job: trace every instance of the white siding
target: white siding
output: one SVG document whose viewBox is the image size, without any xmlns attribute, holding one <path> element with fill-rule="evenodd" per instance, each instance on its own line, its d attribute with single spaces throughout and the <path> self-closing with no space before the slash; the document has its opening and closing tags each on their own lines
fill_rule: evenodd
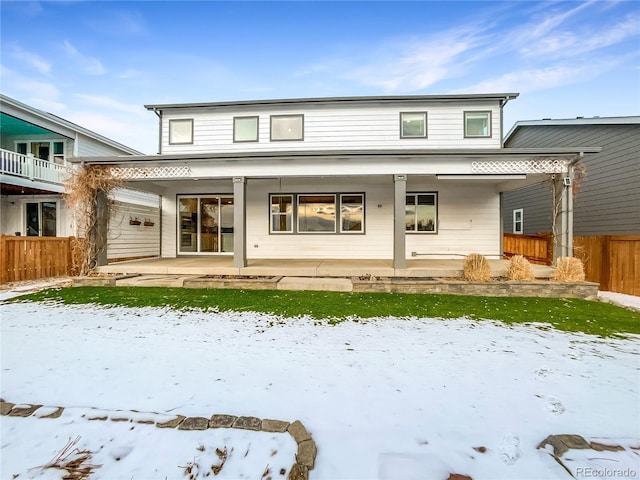
<svg viewBox="0 0 640 480">
<path fill-rule="evenodd" d="M 322 181 L 315 179 L 283 179 L 281 183 L 277 180 L 249 180 L 247 184 L 247 258 L 338 258 L 384 259 L 392 257 L 393 245 L 392 217 L 393 213 L 393 182 L 391 177 L 385 177 L 378 180 L 359 183 L 354 179 L 326 179 Z M 269 193 L 365 193 L 365 234 L 269 234 L 270 213 Z"/>
<path fill-rule="evenodd" d="M 74 221 L 72 213 L 60 195 L 38 195 L 34 196 L 28 195 L 12 195 L 10 196 L 3 196 L 0 206 L 0 233 L 8 235 L 14 235 L 17 231 L 22 235 L 26 235 L 26 204 L 33 202 L 55 202 L 57 219 L 56 230 L 57 237 L 65 237 L 75 235 Z"/>
<path fill-rule="evenodd" d="M 381 105 L 366 107 L 328 106 L 278 107 L 235 110 L 225 109 L 214 110 L 196 109 L 164 112 L 162 124 L 162 154 L 188 153 L 278 151 L 284 150 L 301 151 L 364 149 L 461 148 L 499 148 L 501 143 L 500 112 L 498 102 L 476 102 L 468 104 L 448 104 L 426 103 L 409 107 L 405 105 Z M 271 114 L 304 114 L 304 141 L 270 142 L 270 118 Z M 427 111 L 428 138 L 418 139 L 400 139 L 400 112 Z M 464 111 L 491 111 L 492 123 L 492 138 L 464 138 Z M 259 142 L 233 143 L 233 116 L 259 116 Z M 169 119 L 194 118 L 194 141 L 192 145 L 168 145 L 168 129 Z"/>
<path fill-rule="evenodd" d="M 458 256 L 476 252 L 490 256 L 500 255 L 500 234 L 499 195 L 495 190 L 495 186 L 490 184 L 476 185 L 470 182 L 462 183 L 448 181 L 430 182 L 413 181 L 410 176 L 407 187 L 407 192 L 438 191 L 438 234 L 406 234 L 407 258 L 411 258 L 411 252 L 422 254 L 433 254 L 429 256 L 419 256 L 415 258 L 461 258 Z"/>
<path fill-rule="evenodd" d="M 247 179 L 247 255 L 248 259 L 267 258 L 298 258 L 305 259 L 328 258 L 391 259 L 393 254 L 393 211 L 394 185 L 391 175 L 371 176 L 373 177 L 252 179 Z M 412 258 L 411 252 L 438 255 L 423 258 L 455 258 L 473 252 L 496 256 L 500 254 L 500 237 L 499 196 L 493 184 L 478 184 L 436 180 L 432 177 L 409 176 L 407 192 L 438 192 L 438 234 L 406 234 L 406 258 Z M 365 234 L 269 234 L 270 215 L 269 193 L 365 193 Z M 176 194 L 228 194 L 233 191 L 231 179 L 225 181 L 175 182 L 163 197 L 162 206 L 163 215 L 162 256 L 176 257 Z"/>
<path fill-rule="evenodd" d="M 112 201 L 112 211 L 108 231 L 107 260 L 154 256 L 160 256 L 160 213 L 158 207 L 134 204 L 117 201 Z M 138 225 L 130 225 L 129 221 L 136 218 L 142 222 L 149 220 L 155 224 L 151 226 L 146 226 L 142 223 Z"/>
</svg>

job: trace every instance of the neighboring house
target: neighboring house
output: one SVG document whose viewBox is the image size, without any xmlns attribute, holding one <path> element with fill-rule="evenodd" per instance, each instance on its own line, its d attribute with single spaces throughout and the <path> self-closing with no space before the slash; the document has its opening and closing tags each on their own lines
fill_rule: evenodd
<svg viewBox="0 0 640 480">
<path fill-rule="evenodd" d="M 162 257 L 233 255 L 234 267 L 247 266 L 247 259 L 387 259 L 399 270 L 412 258 L 459 258 L 472 252 L 502 258 L 500 193 L 543 180 L 546 173 L 569 174 L 571 163 L 590 150 L 578 147 L 503 149 L 502 108 L 518 94 L 491 94 L 316 98 L 159 105 L 145 106 L 159 116 L 159 155 L 73 159 L 87 163 L 115 165 L 114 172 L 136 188 L 162 196 Z"/>
<path fill-rule="evenodd" d="M 77 157 L 142 155 L 138 151 L 54 115 L 32 107 L 4 95 L 0 96 L 0 234 L 11 235 L 53 237 L 73 236 L 77 234 L 72 213 L 67 207 L 63 197 L 65 181 L 71 173 L 71 159 Z M 108 248 L 109 259 L 154 256 L 159 255 L 159 228 L 146 228 L 129 226 L 129 216 L 154 219 L 157 226 L 159 219 L 158 197 L 152 194 L 122 189 L 116 192 L 111 200 L 115 206 Z"/>
<path fill-rule="evenodd" d="M 576 179 L 578 186 L 573 204 L 574 236 L 640 234 L 640 116 L 627 117 L 600 117 L 552 120 L 520 121 L 515 124 L 505 138 L 505 146 L 511 148 L 530 148 L 541 147 L 548 148 L 572 146 L 601 147 L 601 152 L 583 159 L 585 178 Z M 552 219 L 552 203 L 550 186 L 547 182 L 503 194 L 503 223 L 505 232 L 531 234 L 551 231 Z"/>
</svg>

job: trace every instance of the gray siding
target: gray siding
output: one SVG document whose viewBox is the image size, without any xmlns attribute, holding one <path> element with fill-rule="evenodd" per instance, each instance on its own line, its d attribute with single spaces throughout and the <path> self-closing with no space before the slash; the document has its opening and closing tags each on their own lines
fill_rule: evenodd
<svg viewBox="0 0 640 480">
<path fill-rule="evenodd" d="M 602 147 L 602 153 L 585 157 L 586 176 L 580 181 L 574 204 L 574 235 L 640 234 L 640 124 L 629 125 L 569 125 L 521 126 L 509 140 L 506 147 Z M 503 194 L 503 219 L 505 232 L 512 232 L 512 209 L 524 208 L 524 233 L 534 233 L 538 231 L 551 231 L 550 210 L 550 193 L 547 187 L 545 192 L 539 185 Z"/>
<path fill-rule="evenodd" d="M 552 209 L 551 204 L 550 187 L 548 183 L 541 183 L 513 191 L 504 193 L 502 199 L 503 210 L 502 208 L 504 233 L 513 233 L 513 210 L 519 209 L 523 209 L 523 233 L 531 235 L 540 233 L 551 232 L 551 213 Z"/>
</svg>

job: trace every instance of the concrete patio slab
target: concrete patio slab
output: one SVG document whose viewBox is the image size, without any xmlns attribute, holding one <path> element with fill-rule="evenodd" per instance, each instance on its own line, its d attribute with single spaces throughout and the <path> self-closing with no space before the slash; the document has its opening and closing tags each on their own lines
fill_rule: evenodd
<svg viewBox="0 0 640 480">
<path fill-rule="evenodd" d="M 454 278 L 462 276 L 463 259 L 409 259 L 405 269 L 394 269 L 391 260 L 371 259 L 249 259 L 246 267 L 238 268 L 233 266 L 232 256 L 194 256 L 195 257 L 159 258 L 115 263 L 96 268 L 99 273 L 170 275 L 227 275 L 260 276 L 313 277 L 359 277 L 363 276 L 386 277 L 435 278 Z M 507 276 L 508 260 L 489 260 L 493 277 Z M 550 278 L 554 268 L 541 265 L 532 265 L 536 278 Z"/>
</svg>

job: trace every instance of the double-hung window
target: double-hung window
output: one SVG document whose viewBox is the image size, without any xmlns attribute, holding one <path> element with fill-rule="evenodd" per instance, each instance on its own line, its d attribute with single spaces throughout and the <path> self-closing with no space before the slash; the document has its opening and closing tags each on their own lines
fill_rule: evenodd
<svg viewBox="0 0 640 480">
<path fill-rule="evenodd" d="M 516 234 L 523 234 L 523 209 L 521 208 L 522 209 L 517 209 L 513 210 L 513 233 Z"/>
<path fill-rule="evenodd" d="M 270 195 L 271 211 L 271 216 L 270 233 L 293 233 L 293 195 Z"/>
<path fill-rule="evenodd" d="M 437 233 L 437 193 L 410 193 L 406 195 L 405 216 L 405 224 L 406 232 L 423 233 Z"/>
</svg>

